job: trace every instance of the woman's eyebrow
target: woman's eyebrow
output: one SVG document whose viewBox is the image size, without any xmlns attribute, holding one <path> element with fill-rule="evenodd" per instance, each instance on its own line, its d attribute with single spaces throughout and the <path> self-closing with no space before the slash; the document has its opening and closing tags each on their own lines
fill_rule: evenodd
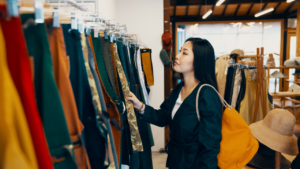
<svg viewBox="0 0 300 169">
<path fill-rule="evenodd" d="M 183 50 L 187 50 L 188 52 L 188 49 L 187 48 L 183 48 Z"/>
</svg>

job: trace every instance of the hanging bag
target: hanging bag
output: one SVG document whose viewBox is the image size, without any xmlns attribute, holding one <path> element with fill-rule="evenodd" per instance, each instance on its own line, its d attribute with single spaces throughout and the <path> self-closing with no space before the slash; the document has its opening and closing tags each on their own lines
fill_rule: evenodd
<svg viewBox="0 0 300 169">
<path fill-rule="evenodd" d="M 199 89 L 197 93 L 196 102 L 196 110 L 198 119 L 200 122 L 200 116 L 198 106 L 198 102 L 199 94 L 203 86 L 209 86 L 213 88 L 218 94 L 221 100 L 223 105 L 225 106 L 225 110 L 223 111 L 222 120 L 222 140 L 220 144 L 220 151 L 217 157 L 218 159 L 218 165 L 220 169 L 240 169 L 244 167 L 254 156 L 258 150 L 259 145 L 257 140 L 251 135 L 251 130 L 247 124 L 237 111 L 226 102 L 213 86 L 207 84 L 203 84 Z"/>
</svg>

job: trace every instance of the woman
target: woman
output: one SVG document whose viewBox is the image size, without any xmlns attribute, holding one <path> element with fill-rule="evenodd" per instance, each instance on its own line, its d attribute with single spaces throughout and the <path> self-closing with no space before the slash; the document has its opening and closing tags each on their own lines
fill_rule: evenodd
<svg viewBox="0 0 300 169">
<path fill-rule="evenodd" d="M 218 169 L 218 161 L 217 156 L 220 150 L 222 118 L 222 105 L 218 95 L 213 88 L 206 86 L 203 87 L 199 95 L 199 105 L 200 121 L 198 121 L 196 110 L 196 97 L 199 87 L 203 84 L 210 84 L 217 90 L 217 84 L 215 74 L 215 58 L 213 46 L 207 40 L 198 38 L 189 38 L 182 47 L 180 53 L 176 56 L 173 69 L 177 72 L 182 73 L 184 81 L 174 87 L 170 96 L 162 104 L 159 110 L 156 110 L 149 105 L 145 105 L 136 98 L 134 94 L 127 98 L 133 102 L 135 108 L 139 110 L 142 115 L 141 118 L 145 121 L 161 127 L 169 125 L 170 129 L 170 142 L 166 147 L 166 151 L 168 152 L 167 167 L 171 169 Z"/>
</svg>

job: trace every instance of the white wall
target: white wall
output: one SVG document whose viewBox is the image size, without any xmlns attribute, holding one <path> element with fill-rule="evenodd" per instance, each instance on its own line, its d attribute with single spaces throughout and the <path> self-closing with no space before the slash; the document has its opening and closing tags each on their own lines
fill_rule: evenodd
<svg viewBox="0 0 300 169">
<path fill-rule="evenodd" d="M 98 2 L 99 10 L 100 16 L 104 17 L 104 19 L 106 19 L 110 20 L 115 19 L 115 21 L 112 21 L 114 24 L 117 19 L 117 11 L 116 6 L 117 0 L 97 0 Z"/>
<path fill-rule="evenodd" d="M 129 34 L 135 34 L 139 35 L 140 39 L 147 47 L 152 49 L 152 60 L 154 72 L 154 86 L 151 86 L 150 99 L 151 105 L 155 108 L 159 108 L 160 104 L 164 101 L 164 68 L 159 56 L 160 50 L 162 49 L 161 42 L 161 36 L 163 33 L 163 0 L 116 0 L 117 9 L 116 7 L 117 15 L 117 23 L 126 24 Z M 151 125 L 153 135 L 155 144 L 151 151 L 159 151 L 159 149 L 164 147 L 164 129 L 156 126 Z M 101 0 L 106 1 L 108 0 Z"/>
</svg>

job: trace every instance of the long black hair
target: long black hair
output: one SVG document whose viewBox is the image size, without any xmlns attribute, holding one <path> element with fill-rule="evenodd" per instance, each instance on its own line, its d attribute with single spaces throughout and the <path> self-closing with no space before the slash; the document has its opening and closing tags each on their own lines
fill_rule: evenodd
<svg viewBox="0 0 300 169">
<path fill-rule="evenodd" d="M 196 78 L 202 83 L 209 84 L 213 86 L 218 91 L 218 87 L 215 72 L 215 56 L 214 49 L 210 42 L 205 39 L 197 38 L 190 38 L 185 41 L 188 42 L 188 41 L 192 42 L 193 48 L 194 57 L 194 61 L 193 66 L 194 64 L 194 70 L 195 78 Z"/>
</svg>

